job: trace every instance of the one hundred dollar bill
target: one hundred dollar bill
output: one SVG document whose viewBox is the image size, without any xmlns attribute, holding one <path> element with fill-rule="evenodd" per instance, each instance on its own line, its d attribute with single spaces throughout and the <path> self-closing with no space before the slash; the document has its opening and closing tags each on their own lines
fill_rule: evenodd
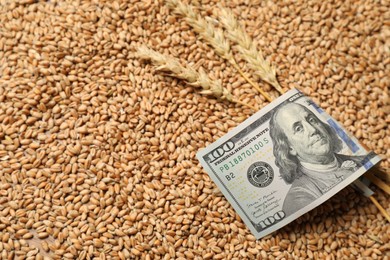
<svg viewBox="0 0 390 260">
<path fill-rule="evenodd" d="M 353 136 L 347 133 L 341 125 L 307 97 L 294 88 L 262 109 L 212 144 L 197 153 L 197 157 L 207 172 L 246 224 L 256 238 L 262 237 L 284 226 L 305 213 L 316 207 L 353 182 L 370 168 L 381 160 L 377 155 L 364 149 Z"/>
</svg>

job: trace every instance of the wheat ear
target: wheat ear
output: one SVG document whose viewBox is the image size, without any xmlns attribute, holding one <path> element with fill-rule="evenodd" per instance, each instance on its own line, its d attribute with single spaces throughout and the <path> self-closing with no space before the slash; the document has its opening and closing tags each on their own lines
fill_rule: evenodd
<svg viewBox="0 0 390 260">
<path fill-rule="evenodd" d="M 271 103 L 272 100 L 269 95 L 265 92 L 246 75 L 240 68 L 235 60 L 233 55 L 231 51 L 230 45 L 228 41 L 225 37 L 222 29 L 214 27 L 212 24 L 204 19 L 197 13 L 194 10 L 191 6 L 185 4 L 178 0 L 166 0 L 167 6 L 172 9 L 176 13 L 184 17 L 186 21 L 206 42 L 214 48 L 217 54 L 229 62 L 240 74 L 243 78 L 255 88 Z"/>
<path fill-rule="evenodd" d="M 169 73 L 169 75 L 186 81 L 189 85 L 200 88 L 202 89 L 201 94 L 210 95 L 222 100 L 226 100 L 232 102 L 248 107 L 256 111 L 254 107 L 248 104 L 244 103 L 233 97 L 229 90 L 221 86 L 221 81 L 212 81 L 206 74 L 202 68 L 198 72 L 193 68 L 189 66 L 184 66 L 176 59 L 167 55 L 162 54 L 158 52 L 152 50 L 145 46 L 138 47 L 138 55 L 141 59 L 150 60 L 153 64 L 157 66 L 156 70 L 163 71 Z"/>
<path fill-rule="evenodd" d="M 220 11 L 218 14 L 218 18 L 221 24 L 224 26 L 226 35 L 228 39 L 237 44 L 237 49 L 248 63 L 248 67 L 249 67 L 255 71 L 255 74 L 263 80 L 270 84 L 281 94 L 285 93 L 276 79 L 276 72 L 275 68 L 271 66 L 264 58 L 261 51 L 257 49 L 255 45 L 250 37 L 239 23 L 235 17 L 232 11 L 222 7 L 219 7 Z"/>
</svg>

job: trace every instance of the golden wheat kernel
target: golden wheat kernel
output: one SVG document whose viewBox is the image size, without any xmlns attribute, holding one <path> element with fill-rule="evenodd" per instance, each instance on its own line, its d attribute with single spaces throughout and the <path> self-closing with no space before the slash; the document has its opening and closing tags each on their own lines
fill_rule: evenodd
<svg viewBox="0 0 390 260">
<path fill-rule="evenodd" d="M 261 51 L 263 59 L 258 55 L 251 61 L 256 64 L 271 64 L 267 74 L 274 75 L 284 91 L 295 86 L 312 98 L 362 142 L 384 158 L 380 164 L 381 169 L 389 169 L 388 138 L 388 78 L 385 42 L 386 34 L 386 6 L 373 1 L 341 2 L 313 2 L 297 1 L 293 5 L 280 1 L 276 2 L 235 0 L 229 2 L 203 1 L 201 6 L 193 2 L 194 10 L 218 29 L 211 33 L 220 39 L 213 46 L 200 37 L 187 20 L 171 11 L 164 1 L 142 1 L 137 3 L 111 2 L 78 2 L 24 1 L 19 3 L 0 0 L 0 22 L 3 26 L 0 41 L 0 188 L 2 209 L 0 213 L 0 259 L 53 259 L 96 258 L 189 259 L 306 258 L 333 259 L 366 257 L 371 258 L 386 257 L 389 226 L 367 199 L 348 188 L 306 215 L 266 238 L 255 240 L 236 213 L 198 164 L 195 153 L 246 119 L 254 111 L 199 94 L 201 90 L 222 97 L 229 92 L 243 102 L 261 109 L 265 102 L 237 72 L 233 65 L 220 57 L 234 58 L 245 74 L 273 98 L 278 95 L 247 60 Z M 156 71 L 156 67 L 140 61 L 135 54 L 141 44 L 159 53 L 169 55 L 199 71 L 203 70 L 211 82 L 195 87 L 182 80 L 173 79 Z M 223 11 L 218 4 L 231 10 L 235 17 L 231 22 L 235 29 L 221 34 L 221 29 L 227 27 L 221 19 L 230 15 L 218 15 Z M 382 205 L 389 205 L 387 195 L 375 189 L 375 196 Z M 255 47 L 243 55 L 248 42 L 245 32 Z M 388 172 L 381 176 L 389 182 Z M 238 32 L 244 37 L 232 38 Z"/>
</svg>

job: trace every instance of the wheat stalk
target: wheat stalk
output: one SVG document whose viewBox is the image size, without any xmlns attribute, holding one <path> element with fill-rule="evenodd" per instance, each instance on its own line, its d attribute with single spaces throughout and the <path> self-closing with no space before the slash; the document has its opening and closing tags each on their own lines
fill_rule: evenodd
<svg viewBox="0 0 390 260">
<path fill-rule="evenodd" d="M 248 63 L 248 67 L 249 67 L 255 71 L 255 74 L 263 80 L 270 84 L 281 94 L 285 93 L 276 79 L 276 72 L 275 68 L 271 66 L 264 58 L 261 51 L 257 49 L 255 45 L 250 37 L 239 23 L 235 17 L 232 11 L 229 10 L 220 6 L 220 11 L 218 14 L 218 18 L 221 23 L 225 28 L 226 35 L 228 39 L 237 44 L 237 49 Z"/>
<path fill-rule="evenodd" d="M 190 85 L 195 87 L 202 88 L 201 94 L 211 95 L 221 100 L 225 100 L 236 103 L 241 105 L 246 106 L 256 111 L 254 107 L 248 104 L 244 103 L 233 97 L 229 90 L 223 87 L 222 86 L 221 81 L 212 81 L 206 74 L 202 68 L 198 72 L 190 66 L 184 66 L 176 59 L 167 55 L 162 54 L 153 50 L 152 50 L 145 46 L 138 47 L 138 55 L 141 59 L 150 60 L 154 65 L 159 66 L 155 69 L 169 73 L 169 75 L 186 81 Z"/>
<path fill-rule="evenodd" d="M 231 51 L 230 45 L 228 41 L 225 37 L 222 29 L 214 27 L 211 23 L 204 19 L 197 13 L 194 10 L 191 6 L 185 4 L 178 0 L 166 0 L 167 6 L 175 11 L 174 12 L 184 17 L 186 21 L 206 42 L 214 48 L 217 54 L 229 62 L 240 74 L 243 78 L 255 88 L 270 102 L 272 101 L 269 95 L 265 92 L 246 75 L 240 68 L 235 60 L 233 55 Z"/>
</svg>

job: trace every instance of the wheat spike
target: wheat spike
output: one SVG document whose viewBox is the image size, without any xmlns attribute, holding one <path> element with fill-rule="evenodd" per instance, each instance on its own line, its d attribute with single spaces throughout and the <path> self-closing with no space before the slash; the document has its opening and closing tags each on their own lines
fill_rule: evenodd
<svg viewBox="0 0 390 260">
<path fill-rule="evenodd" d="M 284 92 L 276 78 L 276 72 L 275 68 L 271 66 L 264 58 L 261 51 L 257 49 L 255 45 L 250 37 L 239 23 L 235 17 L 232 11 L 222 7 L 219 7 L 220 11 L 218 15 L 219 20 L 225 28 L 226 35 L 228 39 L 237 44 L 237 49 L 248 63 L 248 67 L 249 67 L 255 71 L 255 74 L 263 80 L 270 84 L 281 94 Z"/>
<path fill-rule="evenodd" d="M 214 48 L 217 54 L 229 62 L 245 79 L 248 82 L 254 87 L 270 102 L 272 101 L 269 95 L 263 91 L 260 87 L 251 80 L 249 78 L 240 68 L 235 60 L 230 47 L 229 41 L 225 38 L 223 30 L 220 28 L 214 27 L 211 23 L 204 19 L 197 13 L 194 10 L 191 6 L 185 4 L 178 0 L 166 0 L 167 6 L 173 10 L 177 14 L 183 16 L 187 23 L 210 45 Z"/>
<path fill-rule="evenodd" d="M 222 100 L 225 100 L 243 105 L 248 107 L 254 110 L 256 110 L 254 107 L 244 103 L 234 98 L 228 89 L 224 88 L 219 80 L 215 81 L 211 80 L 204 71 L 205 70 L 201 69 L 197 71 L 190 66 L 184 66 L 176 59 L 167 55 L 162 54 L 153 50 L 152 50 L 145 46 L 138 47 L 138 55 L 141 59 L 150 60 L 153 64 L 157 66 L 156 70 L 163 71 L 169 73 L 169 75 L 186 81 L 189 85 L 200 88 L 202 89 L 201 94 L 210 95 Z"/>
<path fill-rule="evenodd" d="M 234 59 L 230 49 L 230 44 L 224 36 L 224 34 L 221 28 L 214 28 L 209 22 L 204 19 L 197 13 L 194 10 L 191 6 L 185 4 L 180 1 L 176 0 L 166 0 L 167 6 L 173 10 L 177 14 L 184 17 L 186 21 L 199 35 L 213 47 L 218 55 L 225 59 L 229 61 Z"/>
</svg>

